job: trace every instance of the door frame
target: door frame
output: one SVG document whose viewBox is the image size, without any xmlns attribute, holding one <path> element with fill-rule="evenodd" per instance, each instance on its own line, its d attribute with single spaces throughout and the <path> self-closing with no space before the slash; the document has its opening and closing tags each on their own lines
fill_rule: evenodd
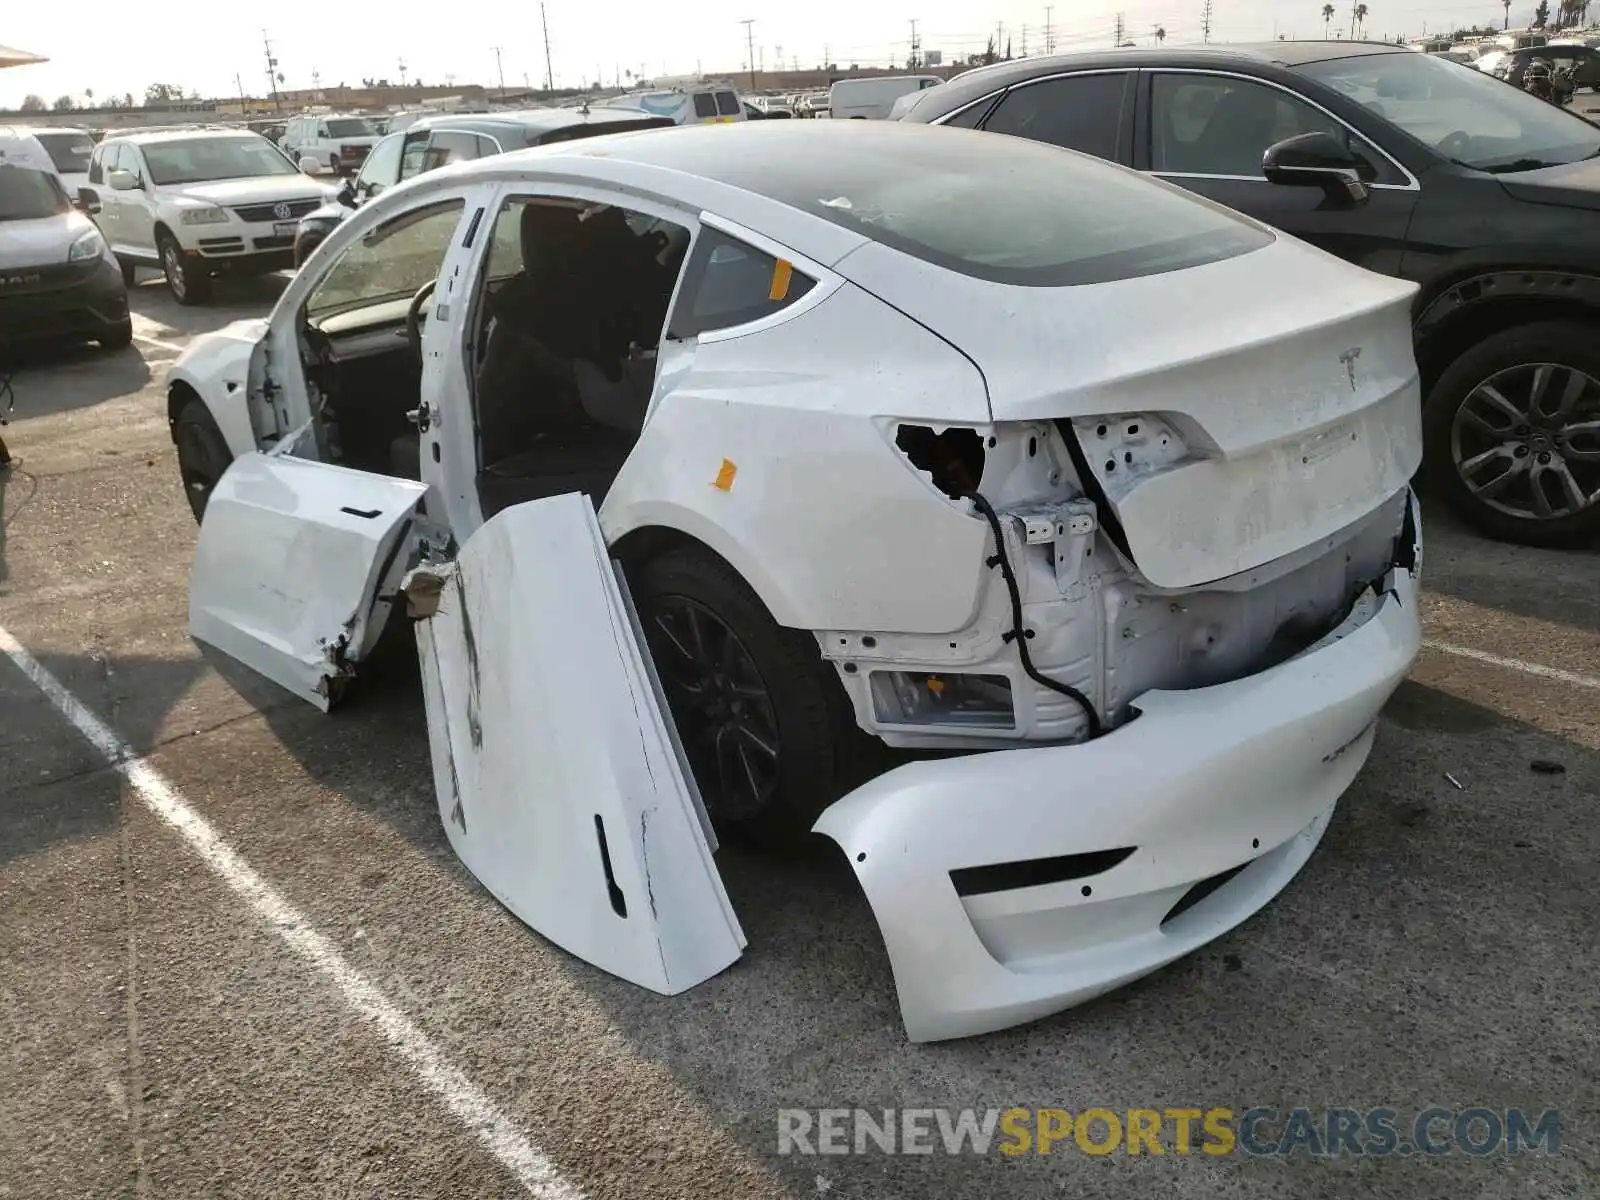
<svg viewBox="0 0 1600 1200">
<path fill-rule="evenodd" d="M 494 243 L 495 224 L 505 203 L 516 198 L 543 197 L 610 205 L 679 224 L 691 235 L 669 302 L 658 348 L 657 367 L 645 423 L 653 416 L 660 377 L 660 346 L 677 303 L 687 264 L 697 245 L 702 224 L 699 210 L 660 196 L 597 181 L 529 178 L 485 183 L 474 201 L 482 210 L 472 226 L 459 235 L 440 282 L 448 275 L 453 287 L 443 300 L 451 307 L 449 328 L 462 330 L 452 343 L 445 340 L 445 324 L 430 320 L 425 334 L 422 403 L 431 412 L 430 429 L 422 438 L 422 478 L 440 496 L 456 543 L 464 543 L 485 521 L 477 491 L 479 460 L 476 408 L 476 357 L 489 254 Z"/>
</svg>

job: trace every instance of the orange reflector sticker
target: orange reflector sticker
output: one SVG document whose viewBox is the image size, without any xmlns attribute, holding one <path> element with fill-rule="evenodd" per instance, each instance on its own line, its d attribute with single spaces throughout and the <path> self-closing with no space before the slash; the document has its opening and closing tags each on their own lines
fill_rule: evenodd
<svg viewBox="0 0 1600 1200">
<path fill-rule="evenodd" d="M 713 486 L 725 492 L 730 491 L 733 484 L 737 469 L 736 465 L 729 460 L 723 458 L 718 474 L 713 482 Z"/>
<path fill-rule="evenodd" d="M 790 287 L 793 271 L 792 265 L 784 260 L 776 260 L 769 292 L 769 301 L 776 302 L 783 301 L 786 297 Z"/>
</svg>

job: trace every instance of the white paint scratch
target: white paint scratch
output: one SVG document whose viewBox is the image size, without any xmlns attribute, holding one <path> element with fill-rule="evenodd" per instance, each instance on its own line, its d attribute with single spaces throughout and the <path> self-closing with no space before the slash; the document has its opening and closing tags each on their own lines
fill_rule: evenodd
<svg viewBox="0 0 1600 1200">
<path fill-rule="evenodd" d="M 125 743 L 30 654 L 4 627 L 0 627 L 0 649 L 124 778 L 149 810 L 171 826 L 213 871 L 309 966 L 332 983 L 348 1006 L 374 1025 L 415 1075 L 536 1200 L 582 1200 L 582 1191 L 562 1178 L 548 1157 L 468 1078 L 448 1060 L 440 1048 L 368 979 L 352 967 L 329 939 L 275 887 L 255 871 L 159 773 L 136 757 Z"/>
</svg>

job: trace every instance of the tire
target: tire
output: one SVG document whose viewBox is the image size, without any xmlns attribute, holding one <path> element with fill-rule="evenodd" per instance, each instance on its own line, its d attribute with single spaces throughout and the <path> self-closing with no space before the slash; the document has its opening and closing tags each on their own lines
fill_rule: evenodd
<svg viewBox="0 0 1600 1200">
<path fill-rule="evenodd" d="M 1446 368 L 1430 390 L 1423 408 L 1425 461 L 1430 479 L 1451 505 L 1480 532 L 1502 541 L 1550 547 L 1600 541 L 1600 432 L 1569 432 L 1575 425 L 1600 423 L 1600 358 L 1594 325 L 1565 320 L 1516 325 L 1475 343 Z M 1464 471 L 1457 462 L 1483 461 L 1480 467 Z M 1481 389 L 1494 388 L 1493 400 Z"/>
<path fill-rule="evenodd" d="M 336 176 L 341 175 L 341 158 L 337 155 L 330 155 L 329 162 L 331 173 Z"/>
<path fill-rule="evenodd" d="M 180 247 L 170 234 L 163 233 L 158 238 L 158 245 L 163 271 L 169 290 L 180 305 L 189 306 L 203 304 L 210 299 L 212 288 L 212 278 L 202 269 L 196 269 L 187 263 Z"/>
<path fill-rule="evenodd" d="M 133 332 L 131 318 L 125 318 L 122 322 L 106 333 L 96 339 L 102 348 L 109 351 L 119 350 L 127 347 L 132 344 Z"/>
<path fill-rule="evenodd" d="M 119 258 L 118 262 L 125 287 L 132 288 L 137 285 L 137 267 L 131 260 Z"/>
<path fill-rule="evenodd" d="M 840 684 L 811 635 L 779 626 L 734 569 L 702 546 L 682 546 L 644 562 L 630 573 L 630 586 L 671 713 L 709 813 L 721 834 L 781 854 L 801 849 L 819 813 L 853 782 L 865 737 L 856 726 Z M 691 653 L 696 620 L 706 654 L 699 664 Z M 771 744 L 771 757 L 759 750 L 751 736 Z M 725 635 L 737 640 L 731 649 Z"/>
<path fill-rule="evenodd" d="M 177 445 L 180 477 L 197 523 L 201 522 L 211 493 L 222 474 L 231 463 L 233 456 L 214 419 L 202 400 L 193 396 L 181 409 L 174 428 L 174 439 Z"/>
</svg>

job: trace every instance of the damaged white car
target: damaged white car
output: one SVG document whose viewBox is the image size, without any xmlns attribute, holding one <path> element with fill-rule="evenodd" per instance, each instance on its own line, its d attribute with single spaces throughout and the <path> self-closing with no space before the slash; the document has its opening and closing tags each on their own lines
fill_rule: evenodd
<svg viewBox="0 0 1600 1200">
<path fill-rule="evenodd" d="M 264 321 L 242 322 L 196 342 L 171 371 L 171 415 L 186 487 L 202 520 L 191 591 L 191 632 L 320 707 L 332 703 L 400 605 L 415 618 L 441 819 L 462 861 L 518 917 L 577 956 L 664 994 L 691 987 L 736 961 L 745 943 L 714 863 L 715 828 L 779 842 L 821 831 L 848 855 L 887 942 L 907 1034 L 919 1041 L 991 1031 L 1065 1008 L 1154 970 L 1235 926 L 1281 890 L 1308 859 L 1372 744 L 1377 714 L 1418 652 L 1419 527 L 1408 483 L 1420 459 L 1418 387 L 1405 284 L 1362 271 L 1209 202 L 1106 163 L 1022 140 L 897 124 L 806 122 L 695 128 L 578 142 L 446 168 L 382 195 L 337 230 Z M 869 778 L 873 747 L 901 764 Z"/>
</svg>

